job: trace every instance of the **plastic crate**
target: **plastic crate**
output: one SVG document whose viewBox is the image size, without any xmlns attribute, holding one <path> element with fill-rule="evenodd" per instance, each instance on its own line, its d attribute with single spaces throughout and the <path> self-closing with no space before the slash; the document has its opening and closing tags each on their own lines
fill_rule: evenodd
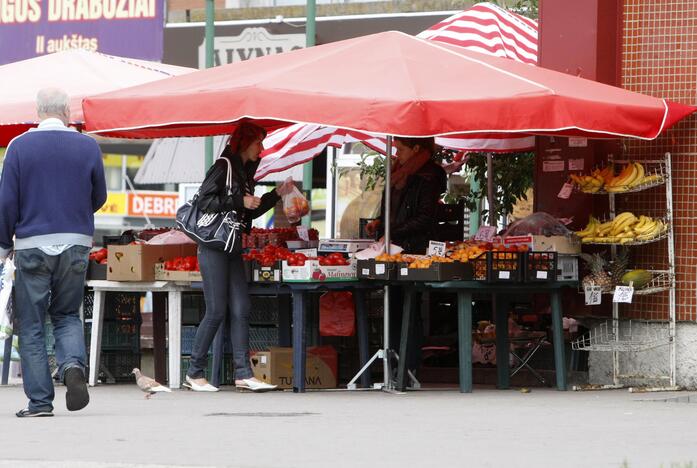
<svg viewBox="0 0 697 468">
<path fill-rule="evenodd" d="M 135 321 L 123 321 L 105 320 L 103 324 L 101 345 L 103 350 L 129 350 L 135 353 L 140 352 L 140 323 Z"/>
<path fill-rule="evenodd" d="M 399 267 L 405 267 L 406 263 L 390 262 L 383 262 L 375 261 L 375 259 L 370 259 L 366 260 L 357 260 L 357 272 L 358 278 L 391 281 L 398 280 L 399 272 Z"/>
<path fill-rule="evenodd" d="M 555 281 L 557 277 L 557 252 L 546 252 L 530 251 L 525 253 L 524 278 L 524 282 L 546 282 Z"/>
<path fill-rule="evenodd" d="M 473 270 L 473 279 L 481 281 L 492 282 L 521 282 L 523 278 L 523 256 L 521 252 L 487 251 L 475 258 L 470 260 Z"/>
<path fill-rule="evenodd" d="M 282 275 L 282 261 L 276 261 L 272 266 L 268 267 L 262 266 L 258 261 L 251 261 L 251 273 L 253 282 L 266 283 L 277 283 L 281 281 Z"/>
<path fill-rule="evenodd" d="M 112 319 L 117 320 L 141 320 L 140 313 L 140 305 L 141 293 L 115 292 L 107 292 L 106 295 L 104 309 L 104 320 Z"/>
<path fill-rule="evenodd" d="M 223 360 L 223 365 L 221 383 L 223 385 L 230 385 L 234 384 L 234 362 L 231 354 L 225 354 Z"/>
<path fill-rule="evenodd" d="M 93 312 L 94 294 L 93 290 L 86 289 L 84 294 L 83 301 L 83 317 L 86 319 L 91 319 Z"/>
<path fill-rule="evenodd" d="M 134 376 L 131 373 L 134 367 L 140 368 L 141 358 L 141 354 L 124 351 L 105 351 L 101 353 L 101 364 L 117 382 L 135 382 Z M 102 373 L 100 368 L 100 378 L 104 381 L 109 381 L 109 375 Z"/>
<path fill-rule="evenodd" d="M 181 362 L 180 374 L 181 382 L 186 382 L 186 375 L 190 365 L 191 360 L 191 356 L 181 356 Z M 207 368 L 204 371 L 204 377 L 208 380 L 210 380 L 212 375 L 212 358 L 209 356 L 207 364 Z"/>
<path fill-rule="evenodd" d="M 249 320 L 249 324 L 262 325 L 278 325 L 279 309 L 279 300 L 278 296 L 251 296 L 251 308 Z"/>
<path fill-rule="evenodd" d="M 190 355 L 192 352 L 194 342 L 198 326 L 182 326 L 181 331 L 181 354 L 186 355 Z"/>
<path fill-rule="evenodd" d="M 557 259 L 557 281 L 579 281 L 579 274 L 578 255 L 568 255 L 560 254 Z"/>
<path fill-rule="evenodd" d="M 278 346 L 279 340 L 278 327 L 250 327 L 249 334 L 249 349 L 252 351 L 261 351 L 268 350 L 268 348 Z"/>
<path fill-rule="evenodd" d="M 435 262 L 431 264 L 429 268 L 409 268 L 404 264 L 399 270 L 399 279 L 403 281 L 432 281 L 471 280 L 473 277 L 473 268 L 471 264 L 457 261 L 449 263 Z"/>
<path fill-rule="evenodd" d="M 205 302 L 202 294 L 199 293 L 193 294 L 186 293 L 182 295 L 182 324 L 187 325 L 194 325 L 199 324 L 205 312 Z"/>
</svg>

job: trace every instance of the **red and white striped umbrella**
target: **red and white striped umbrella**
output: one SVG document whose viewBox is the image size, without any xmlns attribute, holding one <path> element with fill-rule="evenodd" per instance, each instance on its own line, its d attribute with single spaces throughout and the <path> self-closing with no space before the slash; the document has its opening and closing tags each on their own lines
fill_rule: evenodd
<svg viewBox="0 0 697 468">
<path fill-rule="evenodd" d="M 417 35 L 421 38 L 460 46 L 474 51 L 534 65 L 537 61 L 538 28 L 536 22 L 489 3 L 480 3 L 467 10 L 450 17 Z M 317 125 L 296 124 L 272 132 L 264 142 L 265 149 L 256 176 L 258 180 L 271 173 L 280 172 L 311 160 L 328 146 L 339 147 L 346 143 L 361 142 L 372 149 L 384 154 L 387 146 L 384 137 Z M 437 138 L 436 142 L 442 146 L 453 149 L 471 151 L 508 152 L 531 150 L 534 146 L 534 136 L 509 137 L 494 135 L 490 138 Z"/>
</svg>

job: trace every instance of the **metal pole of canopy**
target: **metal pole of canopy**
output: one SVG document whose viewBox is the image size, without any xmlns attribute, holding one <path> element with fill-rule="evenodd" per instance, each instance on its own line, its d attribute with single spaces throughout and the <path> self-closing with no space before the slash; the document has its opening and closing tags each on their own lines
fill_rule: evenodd
<svg viewBox="0 0 697 468">
<path fill-rule="evenodd" d="M 306 5 L 306 47 L 311 47 L 315 45 L 316 35 L 316 0 L 307 0 Z M 311 224 L 312 204 L 311 193 L 313 181 L 313 161 L 311 160 L 304 164 L 303 169 L 303 190 L 307 191 L 307 196 L 309 207 L 309 211 L 308 215 L 302 218 L 302 224 L 310 228 Z"/>
<path fill-rule="evenodd" d="M 214 0 L 206 0 L 205 42 L 205 60 L 206 68 L 212 68 L 214 65 L 214 28 L 215 6 Z M 205 161 L 204 174 L 213 164 L 213 137 L 206 137 L 205 142 Z"/>
<path fill-rule="evenodd" d="M 390 255 L 391 233 L 390 225 L 391 213 L 391 167 L 392 145 L 393 141 L 392 136 L 387 136 L 386 142 L 385 171 L 385 211 L 384 215 L 385 231 L 384 237 L 386 253 Z M 390 309 L 389 292 L 390 288 L 387 284 L 384 288 L 384 321 L 383 326 L 384 342 L 383 346 L 384 350 L 383 357 L 384 387 L 387 390 L 393 390 L 389 357 L 390 343 L 389 329 L 390 331 Z"/>
</svg>

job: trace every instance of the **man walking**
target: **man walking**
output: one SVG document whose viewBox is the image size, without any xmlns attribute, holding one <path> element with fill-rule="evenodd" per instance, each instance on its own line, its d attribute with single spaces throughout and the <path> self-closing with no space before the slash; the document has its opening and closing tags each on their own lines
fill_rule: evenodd
<svg viewBox="0 0 697 468">
<path fill-rule="evenodd" d="M 16 413 L 17 417 L 53 416 L 54 389 L 49 368 L 44 333 L 45 316 L 47 311 L 53 324 L 59 376 L 66 386 L 66 406 L 69 411 L 81 410 L 90 402 L 85 377 L 86 355 L 83 328 L 78 312 L 83 299 L 86 270 L 94 231 L 94 214 L 106 201 L 106 184 L 100 148 L 93 139 L 67 127 L 70 115 L 69 100 L 65 91 L 51 88 L 39 91 L 37 98 L 37 112 L 41 121 L 38 126 L 12 140 L 6 151 L 0 182 L 0 259 L 4 260 L 14 246 L 16 270 L 15 291 L 15 308 L 24 390 L 30 402 L 26 408 Z"/>
</svg>

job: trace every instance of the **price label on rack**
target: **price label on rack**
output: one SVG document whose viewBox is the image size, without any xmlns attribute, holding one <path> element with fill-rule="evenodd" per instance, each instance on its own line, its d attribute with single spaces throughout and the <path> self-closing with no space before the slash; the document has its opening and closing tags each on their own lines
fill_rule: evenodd
<svg viewBox="0 0 697 468">
<path fill-rule="evenodd" d="M 433 241 L 429 241 L 429 244 L 427 254 L 430 256 L 444 256 L 446 251 L 446 246 L 445 242 Z"/>
<path fill-rule="evenodd" d="M 594 285 L 584 286 L 585 304 L 588 305 L 600 305 L 602 298 L 602 290 L 600 286 Z"/>
<path fill-rule="evenodd" d="M 305 226 L 297 226 L 297 232 L 300 239 L 304 241 L 309 241 L 309 235 L 308 228 Z"/>
<path fill-rule="evenodd" d="M 618 303 L 632 303 L 634 288 L 631 286 L 616 286 L 613 297 L 613 302 Z"/>
<path fill-rule="evenodd" d="M 565 183 L 564 183 L 557 196 L 558 198 L 563 199 L 569 199 L 571 195 L 573 189 L 573 185 L 571 183 L 567 182 Z"/>
<path fill-rule="evenodd" d="M 494 237 L 495 237 L 496 233 L 496 227 L 492 226 L 481 226 L 475 235 L 474 239 L 478 241 L 487 242 L 491 242 Z"/>
</svg>

